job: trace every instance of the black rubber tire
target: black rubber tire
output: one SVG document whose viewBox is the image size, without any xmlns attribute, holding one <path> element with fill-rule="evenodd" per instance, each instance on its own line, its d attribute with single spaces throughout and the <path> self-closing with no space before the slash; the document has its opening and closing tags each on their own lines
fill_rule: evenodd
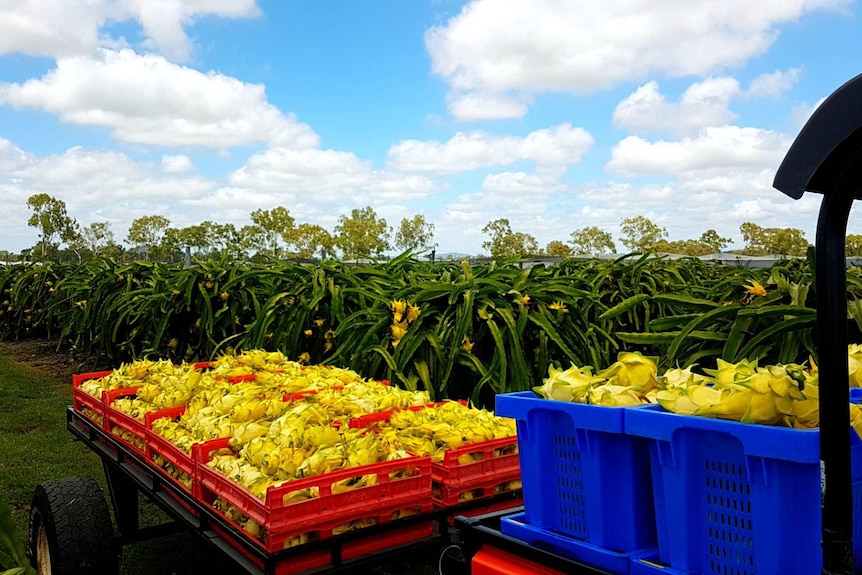
<svg viewBox="0 0 862 575">
<path fill-rule="evenodd" d="M 110 513 L 104 494 L 96 481 L 91 478 L 68 478 L 46 482 L 37 486 L 32 499 L 28 535 L 28 549 L 31 563 L 40 575 L 117 575 L 119 571 L 118 562 L 118 552 Z"/>
</svg>

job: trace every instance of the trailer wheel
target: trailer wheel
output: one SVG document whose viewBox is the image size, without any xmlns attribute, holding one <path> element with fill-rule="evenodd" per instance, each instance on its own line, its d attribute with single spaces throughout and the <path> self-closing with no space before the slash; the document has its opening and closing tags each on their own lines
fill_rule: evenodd
<svg viewBox="0 0 862 575">
<path fill-rule="evenodd" d="M 43 483 L 36 487 L 31 505 L 28 537 L 30 562 L 40 575 L 73 575 L 77 574 L 118 575 L 118 556 L 111 518 L 104 494 L 95 480 L 91 478 L 68 478 Z"/>
</svg>

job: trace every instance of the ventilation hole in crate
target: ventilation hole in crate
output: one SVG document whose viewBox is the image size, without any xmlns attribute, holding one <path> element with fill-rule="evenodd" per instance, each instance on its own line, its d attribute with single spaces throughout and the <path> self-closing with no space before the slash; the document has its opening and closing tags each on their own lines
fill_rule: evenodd
<svg viewBox="0 0 862 575">
<path fill-rule="evenodd" d="M 709 538 L 709 573 L 724 575 L 754 575 L 754 549 L 751 515 L 750 487 L 744 466 L 735 462 L 707 460 L 705 466 L 707 534 Z"/>
<path fill-rule="evenodd" d="M 557 490 L 557 499 L 559 503 L 559 522 L 557 529 L 567 535 L 587 539 L 589 534 L 586 514 L 581 455 L 575 444 L 574 437 L 563 435 L 553 435 L 552 440 L 553 465 L 555 471 Z"/>
</svg>

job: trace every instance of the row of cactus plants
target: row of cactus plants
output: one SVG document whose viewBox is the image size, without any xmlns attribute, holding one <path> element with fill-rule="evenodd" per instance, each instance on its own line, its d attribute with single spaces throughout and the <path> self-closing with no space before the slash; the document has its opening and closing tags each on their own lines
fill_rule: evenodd
<svg viewBox="0 0 862 575">
<path fill-rule="evenodd" d="M 546 375 L 550 365 L 610 365 L 622 349 L 662 357 L 666 368 L 720 358 L 730 361 L 754 359 L 785 363 L 804 360 L 813 353 L 814 298 L 809 263 L 804 260 L 786 260 L 766 269 L 752 270 L 689 259 L 671 260 L 642 254 L 611 260 L 569 260 L 557 265 L 521 268 L 512 260 L 476 266 L 455 262 L 433 265 L 404 255 L 376 265 L 354 266 L 339 262 L 243 264 L 224 261 L 198 262 L 192 267 L 144 262 L 124 264 L 96 257 L 81 264 L 12 265 L 0 269 L 0 339 L 40 337 L 112 365 L 144 356 L 204 361 L 230 349 L 279 349 L 293 359 L 351 367 L 367 376 L 388 379 L 410 389 L 427 389 L 434 398 L 452 397 L 482 399 L 498 393 L 528 389 Z M 855 268 L 848 271 L 851 317 L 862 318 L 862 277 Z"/>
</svg>

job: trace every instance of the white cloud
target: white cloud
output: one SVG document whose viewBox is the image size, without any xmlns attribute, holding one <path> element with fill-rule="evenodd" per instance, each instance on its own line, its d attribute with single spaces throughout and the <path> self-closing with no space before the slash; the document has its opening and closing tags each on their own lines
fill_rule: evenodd
<svg viewBox="0 0 862 575">
<path fill-rule="evenodd" d="M 161 163 L 161 168 L 163 172 L 170 173 L 180 173 L 191 172 L 195 170 L 195 167 L 190 158 L 184 155 L 163 155 Z"/>
<path fill-rule="evenodd" d="M 56 67 L 40 79 L 32 79 L 20 84 L 0 83 L 0 103 L 20 108 L 34 108 L 57 114 L 66 122 L 111 128 L 114 138 L 128 142 L 169 147 L 175 146 L 230 147 L 270 140 L 283 146 L 316 147 L 319 138 L 308 125 L 297 122 L 293 116 L 286 116 L 267 101 L 264 86 L 244 83 L 234 78 L 214 72 L 205 73 L 169 62 L 161 56 L 137 54 L 130 50 L 113 51 L 103 50 L 98 58 L 74 57 L 59 60 Z"/>
<path fill-rule="evenodd" d="M 100 34 L 101 29 L 110 23 L 134 21 L 139 24 L 146 39 L 145 44 L 174 59 L 184 60 L 190 55 L 191 43 L 184 29 L 202 17 L 245 18 L 256 17 L 260 12 L 254 0 L 111 0 L 4 0 L 0 5 L 3 15 L 0 19 L 0 55 L 17 52 L 39 56 L 62 57 L 76 55 L 92 55 L 98 47 L 123 45 L 124 40 Z"/>
<path fill-rule="evenodd" d="M 566 186 L 555 177 L 521 172 L 503 172 L 486 175 L 482 183 L 482 189 L 486 191 L 515 196 L 523 198 L 525 194 L 548 194 L 561 192 L 566 190 Z"/>
<path fill-rule="evenodd" d="M 245 165 L 231 174 L 229 179 L 232 186 L 278 195 L 282 202 L 287 198 L 298 198 L 327 203 L 352 200 L 359 202 L 373 199 L 388 201 L 394 198 L 405 199 L 419 199 L 433 192 L 433 183 L 426 176 L 395 174 L 374 169 L 371 162 L 363 160 L 348 152 L 315 149 L 295 150 L 283 148 L 273 148 L 249 158 Z"/>
<path fill-rule="evenodd" d="M 617 105 L 613 115 L 613 121 L 616 126 L 637 133 L 669 131 L 676 134 L 696 134 L 705 127 L 724 125 L 736 117 L 728 108 L 731 99 L 741 94 L 738 80 L 728 77 L 708 79 L 691 85 L 684 93 L 678 102 L 668 102 L 659 91 L 659 85 L 655 80 L 641 86 Z"/>
<path fill-rule="evenodd" d="M 215 183 L 207 178 L 163 171 L 164 162 L 139 162 L 120 152 L 86 149 L 76 146 L 60 154 L 39 157 L 22 150 L 0 137 L 0 193 L 7 203 L 0 235 L 0 246 L 16 251 L 36 242 L 36 230 L 25 225 L 30 212 L 26 206 L 26 199 L 35 193 L 46 193 L 66 203 L 69 214 L 83 225 L 98 221 L 109 221 L 117 239 L 122 240 L 132 220 L 140 215 L 165 214 L 175 226 L 184 221 L 196 224 L 206 218 L 179 209 L 179 203 L 185 200 L 205 196 L 215 187 Z M 10 156 L 14 161 L 5 161 Z"/>
<path fill-rule="evenodd" d="M 9 179 L 16 182 L 19 189 L 29 189 L 48 193 L 66 201 L 71 207 L 91 206 L 124 199 L 156 199 L 171 200 L 199 195 L 212 189 L 214 183 L 202 177 L 175 176 L 160 174 L 160 164 L 136 162 L 121 152 L 89 150 L 76 147 L 68 150 L 63 154 L 31 159 L 27 164 L 6 172 Z"/>
<path fill-rule="evenodd" d="M 585 152 L 593 146 L 594 138 L 582 128 L 572 128 L 570 124 L 563 124 L 554 128 L 537 130 L 522 138 L 510 136 L 495 136 L 482 132 L 458 133 L 445 143 L 430 141 L 407 140 L 390 147 L 387 158 L 388 169 L 406 172 L 419 172 L 439 174 L 452 174 L 501 165 L 509 165 L 522 160 L 534 161 L 539 168 L 552 169 L 578 163 Z"/>
<path fill-rule="evenodd" d="M 747 92 L 748 96 L 754 98 L 776 98 L 796 84 L 802 72 L 801 68 L 793 68 L 785 71 L 779 70 L 772 73 L 761 74 L 750 82 Z"/>
<path fill-rule="evenodd" d="M 734 168 L 751 168 L 778 167 L 792 140 L 782 134 L 762 129 L 732 126 L 705 128 L 698 136 L 677 141 L 660 141 L 651 142 L 636 136 L 630 136 L 624 139 L 613 148 L 611 161 L 604 167 L 608 173 L 630 177 L 650 175 L 665 175 L 707 170 L 713 171 Z"/>
<path fill-rule="evenodd" d="M 16 146 L 10 141 L 0 137 L 0 172 L 10 171 L 25 166 L 32 161 L 32 156 Z"/>
<path fill-rule="evenodd" d="M 514 98 L 498 94 L 484 95 L 475 93 L 461 94 L 453 92 L 447 95 L 447 103 L 450 113 L 459 120 L 466 121 L 510 119 L 519 119 L 525 116 L 528 110 L 528 106 L 531 101 L 531 98 Z"/>
<path fill-rule="evenodd" d="M 847 6 L 851 0 L 717 0 L 686 4 L 684 13 L 678 2 L 646 0 L 605 0 L 599 5 L 589 0 L 470 0 L 458 15 L 426 32 L 425 43 L 432 60 L 432 72 L 443 79 L 459 95 L 480 94 L 486 99 L 495 94 L 565 91 L 583 93 L 609 88 L 623 82 L 638 81 L 651 76 L 679 77 L 704 75 L 742 64 L 750 58 L 764 54 L 777 37 L 779 24 L 797 20 L 808 12 Z"/>
</svg>

